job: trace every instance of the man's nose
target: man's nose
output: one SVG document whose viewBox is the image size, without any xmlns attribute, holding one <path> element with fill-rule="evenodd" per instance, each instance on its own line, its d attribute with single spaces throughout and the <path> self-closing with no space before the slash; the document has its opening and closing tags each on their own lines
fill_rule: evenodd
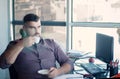
<svg viewBox="0 0 120 79">
<path fill-rule="evenodd" d="M 35 28 L 35 32 L 38 33 L 39 33 L 40 29 L 41 28 Z"/>
</svg>

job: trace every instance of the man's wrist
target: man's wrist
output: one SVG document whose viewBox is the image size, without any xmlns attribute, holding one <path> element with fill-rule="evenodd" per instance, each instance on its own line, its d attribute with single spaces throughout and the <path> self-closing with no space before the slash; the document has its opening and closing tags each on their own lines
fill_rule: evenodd
<svg viewBox="0 0 120 79">
<path fill-rule="evenodd" d="M 58 69 L 59 74 L 57 75 L 61 75 L 65 74 L 64 70 L 60 68 L 61 69 Z"/>
<path fill-rule="evenodd" d="M 20 39 L 17 43 L 17 46 L 21 46 L 19 47 L 24 48 L 24 43 L 22 38 L 21 41 Z"/>
</svg>

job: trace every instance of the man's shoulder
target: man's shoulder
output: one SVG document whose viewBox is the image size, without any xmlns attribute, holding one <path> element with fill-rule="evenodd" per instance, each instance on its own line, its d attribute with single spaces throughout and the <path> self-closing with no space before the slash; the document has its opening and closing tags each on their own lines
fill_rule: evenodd
<svg viewBox="0 0 120 79">
<path fill-rule="evenodd" d="M 45 43 L 49 45 L 51 45 L 55 44 L 55 43 L 54 39 L 46 38 L 42 40 L 44 40 L 44 44 Z"/>
<path fill-rule="evenodd" d="M 56 47 L 60 46 L 59 42 L 53 39 L 47 38 L 43 40 L 46 41 L 44 42 L 52 46 L 53 45 Z"/>
<path fill-rule="evenodd" d="M 54 40 L 55 39 L 45 38 L 44 41 L 53 42 Z"/>
</svg>

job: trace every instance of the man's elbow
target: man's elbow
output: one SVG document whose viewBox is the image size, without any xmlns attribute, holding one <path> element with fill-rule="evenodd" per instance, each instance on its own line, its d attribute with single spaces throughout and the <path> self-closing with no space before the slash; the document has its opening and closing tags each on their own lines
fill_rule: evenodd
<svg viewBox="0 0 120 79">
<path fill-rule="evenodd" d="M 0 62 L 0 67 L 1 69 L 5 69 L 10 67 L 10 65 L 1 64 Z"/>
<path fill-rule="evenodd" d="M 11 64 L 9 64 L 5 61 L 7 60 L 0 60 L 0 68 L 3 69 L 9 68 Z"/>
<path fill-rule="evenodd" d="M 71 63 L 66 63 L 68 71 L 68 72 L 72 72 L 74 69 L 74 65 Z"/>
<path fill-rule="evenodd" d="M 73 62 L 69 62 L 70 70 L 73 71 L 74 69 L 74 63 Z"/>
</svg>

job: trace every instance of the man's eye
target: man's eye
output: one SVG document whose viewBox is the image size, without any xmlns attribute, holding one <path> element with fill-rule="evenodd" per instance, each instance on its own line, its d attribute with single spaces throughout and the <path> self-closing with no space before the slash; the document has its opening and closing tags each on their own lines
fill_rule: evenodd
<svg viewBox="0 0 120 79">
<path fill-rule="evenodd" d="M 34 29 L 36 28 L 30 27 L 30 29 Z"/>
<path fill-rule="evenodd" d="M 39 29 L 41 26 L 38 26 Z"/>
</svg>

